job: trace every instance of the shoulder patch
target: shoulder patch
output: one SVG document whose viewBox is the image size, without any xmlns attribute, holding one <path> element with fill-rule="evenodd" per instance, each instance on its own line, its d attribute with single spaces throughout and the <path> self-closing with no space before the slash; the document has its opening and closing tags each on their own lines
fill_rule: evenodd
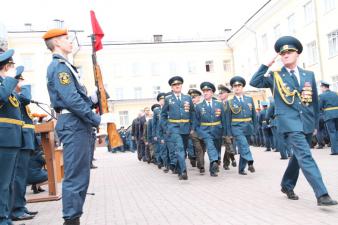
<svg viewBox="0 0 338 225">
<path fill-rule="evenodd" d="M 58 62 L 63 63 L 67 62 L 66 61 L 62 59 L 58 59 Z"/>
<path fill-rule="evenodd" d="M 70 75 L 66 72 L 60 72 L 58 75 L 60 82 L 62 85 L 67 85 L 71 83 L 71 80 Z"/>
</svg>

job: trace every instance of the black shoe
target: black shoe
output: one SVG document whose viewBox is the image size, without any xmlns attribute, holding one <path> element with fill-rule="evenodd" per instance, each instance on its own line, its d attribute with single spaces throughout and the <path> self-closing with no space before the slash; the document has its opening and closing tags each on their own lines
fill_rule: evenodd
<svg viewBox="0 0 338 225">
<path fill-rule="evenodd" d="M 76 219 L 65 219 L 64 223 L 62 224 L 65 225 L 80 225 L 80 219 L 78 218 L 74 218 Z"/>
<path fill-rule="evenodd" d="M 169 168 L 166 167 L 163 171 L 164 173 L 168 173 L 169 172 Z"/>
<path fill-rule="evenodd" d="M 31 188 L 32 191 L 33 189 L 33 193 L 36 194 L 40 193 L 36 185 L 34 183 Z"/>
<path fill-rule="evenodd" d="M 91 164 L 90 169 L 97 169 L 98 167 L 93 164 Z"/>
<path fill-rule="evenodd" d="M 180 176 L 179 174 L 179 180 L 188 180 L 187 172 L 183 172 Z"/>
<path fill-rule="evenodd" d="M 232 164 L 233 167 L 236 167 L 237 165 L 236 160 L 233 160 L 231 164 Z"/>
<path fill-rule="evenodd" d="M 328 206 L 337 205 L 338 203 L 336 200 L 332 200 L 330 196 L 327 194 L 325 195 L 324 195 L 318 198 L 317 201 L 317 205 L 320 206 Z"/>
<path fill-rule="evenodd" d="M 338 153 L 332 153 L 329 155 L 338 155 Z"/>
<path fill-rule="evenodd" d="M 229 166 L 227 165 L 223 165 L 224 170 L 230 170 Z"/>
<path fill-rule="evenodd" d="M 265 150 L 267 152 L 272 150 L 268 148 Z"/>
<path fill-rule="evenodd" d="M 172 170 L 172 174 L 178 174 L 178 172 L 176 168 Z"/>
<path fill-rule="evenodd" d="M 218 175 L 218 174 L 214 172 L 210 172 L 210 176 L 213 177 L 217 177 Z"/>
<path fill-rule="evenodd" d="M 294 200 L 298 200 L 299 198 L 294 192 L 293 190 L 288 190 L 284 188 L 283 189 L 282 187 L 281 192 L 287 195 L 288 199 Z"/>
<path fill-rule="evenodd" d="M 239 174 L 242 175 L 246 175 L 248 174 L 244 171 L 239 171 Z"/>
<path fill-rule="evenodd" d="M 41 192 L 45 192 L 45 190 L 40 187 L 38 187 L 38 191 Z"/>
<path fill-rule="evenodd" d="M 283 160 L 287 160 L 289 158 L 287 157 L 282 157 L 279 159 Z"/>
<path fill-rule="evenodd" d="M 26 213 L 24 213 L 24 214 L 18 217 L 13 216 L 11 219 L 14 221 L 15 221 L 30 220 L 34 218 L 34 216 L 32 215 L 30 215 Z"/>
<path fill-rule="evenodd" d="M 324 146 L 320 145 L 315 148 L 317 149 L 323 149 Z"/>
<path fill-rule="evenodd" d="M 256 172 L 255 171 L 255 169 L 253 165 L 249 165 L 248 168 L 248 170 L 252 173 Z"/>
<path fill-rule="evenodd" d="M 205 169 L 203 168 L 204 167 L 200 168 L 200 174 L 204 174 L 205 173 Z"/>
<path fill-rule="evenodd" d="M 160 169 L 164 166 L 161 164 L 159 164 L 157 165 L 158 169 Z"/>
<path fill-rule="evenodd" d="M 38 211 L 27 211 L 29 210 L 25 211 L 26 214 L 35 216 L 36 215 L 38 214 Z"/>
</svg>

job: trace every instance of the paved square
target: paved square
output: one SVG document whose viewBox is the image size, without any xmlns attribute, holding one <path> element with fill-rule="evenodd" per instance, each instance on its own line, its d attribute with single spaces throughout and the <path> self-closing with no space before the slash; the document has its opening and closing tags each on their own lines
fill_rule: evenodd
<svg viewBox="0 0 338 225">
<path fill-rule="evenodd" d="M 252 148 L 255 163 L 256 173 L 240 176 L 237 172 L 237 168 L 231 168 L 230 172 L 222 169 L 218 177 L 210 177 L 208 173 L 201 176 L 196 168 L 188 167 L 189 181 L 179 181 L 176 175 L 170 173 L 166 174 L 153 165 L 138 161 L 135 154 L 129 152 L 112 154 L 107 152 L 105 148 L 98 148 L 95 154 L 98 169 L 92 170 L 90 186 L 88 192 L 95 192 L 94 196 L 88 195 L 85 205 L 84 214 L 81 218 L 81 224 L 86 225 L 200 225 L 318 225 L 338 225 L 338 207 L 318 207 L 312 190 L 301 173 L 295 192 L 300 196 L 300 200 L 296 201 L 289 200 L 280 191 L 280 180 L 288 162 L 280 159 L 279 153 L 265 152 L 263 148 Z M 321 150 L 312 150 L 314 158 L 316 159 L 330 194 L 334 199 L 338 199 L 338 156 L 330 156 L 328 148 Z M 61 201 L 53 202 L 28 204 L 29 210 L 38 210 L 39 213 L 34 220 L 26 221 L 26 225 L 62 225 Z"/>
</svg>

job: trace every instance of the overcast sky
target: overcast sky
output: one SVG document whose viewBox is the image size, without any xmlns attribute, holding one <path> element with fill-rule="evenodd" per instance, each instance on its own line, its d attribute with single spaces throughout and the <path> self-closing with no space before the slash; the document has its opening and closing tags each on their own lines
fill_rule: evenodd
<svg viewBox="0 0 338 225">
<path fill-rule="evenodd" d="M 97 0 L 93 1 L 85 0 L 32 0 L 28 1 L 14 0 L 10 0 L 2 3 L 2 9 L 0 15 L 0 23 L 4 24 L 9 31 L 18 30 L 23 30 L 23 23 L 32 23 L 33 30 L 45 30 L 52 27 L 52 20 L 57 19 L 61 19 L 65 21 L 65 25 L 70 29 L 84 30 L 86 35 L 91 32 L 89 10 L 94 10 L 98 20 L 105 34 L 104 41 L 118 41 L 141 40 L 151 39 L 153 34 L 163 34 L 165 38 L 169 39 L 186 38 L 211 37 L 222 37 L 226 28 L 236 29 L 264 4 L 268 0 Z"/>
</svg>

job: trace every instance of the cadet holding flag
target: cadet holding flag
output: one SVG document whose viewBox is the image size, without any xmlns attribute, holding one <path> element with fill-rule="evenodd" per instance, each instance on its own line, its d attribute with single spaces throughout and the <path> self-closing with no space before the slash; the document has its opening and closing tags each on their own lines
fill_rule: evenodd
<svg viewBox="0 0 338 225">
<path fill-rule="evenodd" d="M 287 143 L 293 148 L 293 155 L 290 160 L 281 182 L 282 187 L 281 191 L 286 194 L 289 199 L 297 200 L 300 198 L 293 192 L 299 176 L 299 169 L 301 169 L 305 177 L 313 189 L 319 206 L 337 205 L 337 201 L 331 199 L 323 182 L 321 174 L 317 165 L 312 156 L 307 138 L 309 132 L 315 125 L 318 114 L 317 95 L 315 76 L 313 72 L 304 70 L 297 66 L 298 56 L 302 53 L 303 47 L 299 40 L 291 36 L 285 36 L 278 39 L 275 44 L 275 50 L 277 54 L 274 59 L 266 64 L 261 65 L 257 72 L 252 77 L 250 85 L 259 88 L 271 88 L 275 102 L 275 108 L 277 123 L 277 129 L 285 136 Z M 268 72 L 269 67 L 272 66 L 279 55 L 284 66 L 280 70 L 272 72 Z"/>
<path fill-rule="evenodd" d="M 87 96 L 86 89 L 82 84 L 79 78 L 76 67 L 71 64 L 68 60 L 68 56 L 72 51 L 72 44 L 68 38 L 68 32 L 64 29 L 53 29 L 48 31 L 44 34 L 43 38 L 47 47 L 53 54 L 53 58 L 47 70 L 47 86 L 51 103 L 56 112 L 60 114 L 55 128 L 58 136 L 63 145 L 64 165 L 64 178 L 62 186 L 62 196 L 64 225 L 75 225 L 80 224 L 80 219 L 89 183 L 91 144 L 92 127 L 96 127 L 101 123 L 105 123 L 112 122 L 112 115 L 108 113 L 100 116 L 96 114 L 92 110 L 97 101 L 96 90 L 91 97 Z"/>
</svg>

